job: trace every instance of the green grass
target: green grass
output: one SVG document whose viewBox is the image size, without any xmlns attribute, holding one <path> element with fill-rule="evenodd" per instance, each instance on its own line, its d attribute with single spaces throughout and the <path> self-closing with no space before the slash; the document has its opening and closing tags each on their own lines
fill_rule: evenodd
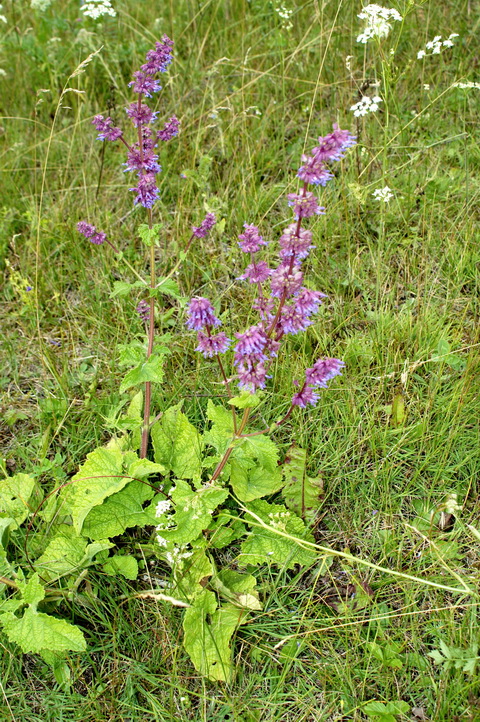
<svg viewBox="0 0 480 722">
<path fill-rule="evenodd" d="M 479 527 L 478 380 L 478 234 L 475 225 L 479 194 L 478 89 L 450 88 L 455 80 L 475 80 L 478 20 L 469 1 L 418 2 L 383 45 L 386 56 L 356 42 L 361 4 L 284 0 L 293 13 L 289 30 L 267 0 L 144 2 L 113 0 L 119 16 L 100 25 L 77 21 L 78 3 L 56 0 L 44 15 L 32 13 L 27 2 L 5 2 L 0 52 L 2 174 L 0 213 L 0 267 L 3 274 L 0 442 L 7 472 L 33 472 L 49 490 L 73 474 L 87 453 L 111 436 L 105 420 L 120 401 L 117 346 L 144 333 L 135 311 L 136 299 L 109 299 L 114 280 L 133 280 L 130 270 L 109 251 L 82 242 L 74 227 L 84 217 L 106 231 L 138 273 L 147 271 L 147 258 L 134 234 L 143 212 L 133 209 L 120 148 L 97 143 L 90 119 L 101 111 L 123 121 L 130 77 L 155 39 L 166 32 L 176 41 L 176 54 L 160 98 L 161 116 L 176 112 L 182 120 L 182 134 L 162 150 L 160 218 L 164 224 L 164 243 L 158 251 L 158 273 L 170 270 L 207 205 L 226 220 L 224 233 L 192 248 L 176 277 L 183 293 L 218 297 L 223 320 L 235 331 L 245 328 L 251 317 L 251 296 L 235 282 L 242 264 L 235 240 L 244 222 L 257 223 L 271 243 L 270 257 L 288 213 L 285 196 L 295 188 L 300 155 L 336 122 L 359 133 L 359 144 L 342 163 L 335 182 L 320 193 L 328 212 L 313 223 L 316 250 L 308 264 L 308 283 L 329 295 L 318 319 L 305 335 L 290 338 L 261 412 L 268 422 L 286 412 L 294 378 L 320 354 L 342 357 L 348 366 L 314 411 L 297 413 L 277 435 L 286 450 L 292 440 L 309 449 L 309 469 L 323 478 L 324 498 L 316 531 L 317 542 L 402 572 L 458 587 L 453 573 L 478 586 L 479 548 L 465 524 Z M 362 707 L 369 701 L 403 700 L 435 721 L 480 720 L 479 677 L 437 666 L 427 654 L 441 643 L 465 649 L 480 638 L 474 601 L 338 560 L 297 574 L 265 569 L 258 579 L 265 608 L 237 633 L 235 647 L 238 675 L 233 685 L 214 685 L 199 678 L 181 647 L 181 613 L 161 601 L 136 597 L 138 591 L 156 587 L 163 567 L 147 566 L 144 579 L 129 586 L 94 575 L 62 611 L 86 630 L 90 652 L 72 658 L 72 691 L 61 691 L 47 665 L 7 644 L 0 646 L 0 717 L 15 720 L 204 720 L 210 722 L 366 720 Z M 164 387 L 154 395 L 154 413 L 183 397 L 192 420 L 204 419 L 207 397 L 223 394 L 211 365 L 199 359 L 177 304 L 159 314 L 158 325 L 175 333 Z M 448 493 L 456 493 L 462 507 L 450 532 L 420 522 L 421 509 L 439 509 Z M 433 36 L 460 33 L 454 48 L 420 62 L 415 55 Z M 357 121 L 348 110 L 364 92 L 384 97 L 381 112 Z M 372 642 L 387 650 L 396 645 L 397 667 L 378 661 Z M 387 207 L 373 201 L 371 192 L 388 184 L 396 195 Z M 406 418 L 394 425 L 392 403 L 402 395 Z M 80 76 L 69 77 L 89 54 L 99 50 Z M 391 70 L 387 71 L 388 48 L 397 48 Z M 125 543 L 139 553 L 138 538 Z M 360 90 L 378 79 L 381 87 Z"/>
</svg>

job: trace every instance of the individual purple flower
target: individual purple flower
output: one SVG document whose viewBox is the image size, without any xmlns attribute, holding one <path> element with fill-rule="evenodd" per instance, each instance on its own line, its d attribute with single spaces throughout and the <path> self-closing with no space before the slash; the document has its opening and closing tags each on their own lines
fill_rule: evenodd
<svg viewBox="0 0 480 722">
<path fill-rule="evenodd" d="M 287 227 L 280 238 L 279 243 L 281 249 L 279 253 L 280 257 L 284 262 L 289 261 L 293 258 L 293 262 L 298 265 L 299 262 L 307 257 L 311 249 L 316 248 L 311 244 L 312 238 L 312 232 L 306 229 L 300 228 L 297 234 L 297 222 Z"/>
<path fill-rule="evenodd" d="M 306 383 L 310 385 L 325 388 L 327 387 L 327 382 L 336 376 L 341 374 L 341 370 L 345 365 L 344 361 L 334 358 L 322 358 L 317 360 L 314 365 L 306 370 Z"/>
<path fill-rule="evenodd" d="M 147 208 L 151 208 L 154 204 L 158 197 L 159 191 L 156 182 L 156 175 L 152 172 L 148 172 L 141 176 L 138 181 L 138 185 L 130 190 L 136 192 L 137 196 L 135 200 L 135 204 L 140 204 Z"/>
<path fill-rule="evenodd" d="M 312 193 L 307 191 L 306 193 L 298 194 L 288 194 L 288 203 L 292 208 L 297 219 L 310 217 L 316 214 L 325 214 L 325 209 L 319 206 L 316 196 Z"/>
<path fill-rule="evenodd" d="M 243 274 L 239 278 L 239 280 L 247 280 L 251 283 L 262 283 L 269 278 L 271 274 L 271 270 L 268 265 L 264 260 L 259 262 L 250 264 L 245 270 Z"/>
<path fill-rule="evenodd" d="M 310 314 L 304 312 L 293 303 L 288 305 L 283 306 L 278 323 L 278 330 L 283 334 L 291 334 L 293 335 L 306 330 L 313 322 L 310 318 Z"/>
<path fill-rule="evenodd" d="M 138 314 L 143 322 L 148 322 L 150 318 L 150 305 L 145 300 L 141 300 L 136 308 Z"/>
<path fill-rule="evenodd" d="M 94 235 L 96 231 L 96 227 L 84 221 L 80 221 L 77 225 L 77 230 L 88 239 Z"/>
<path fill-rule="evenodd" d="M 195 349 L 202 353 L 205 358 L 210 358 L 219 354 L 227 352 L 232 340 L 228 338 L 225 333 L 221 332 L 214 336 L 209 336 L 200 331 L 198 333 L 198 345 Z"/>
<path fill-rule="evenodd" d="M 305 384 L 302 389 L 293 396 L 292 401 L 292 405 L 297 406 L 304 408 L 309 404 L 315 406 L 319 399 L 319 394 L 315 392 L 313 388 L 308 386 Z"/>
<path fill-rule="evenodd" d="M 188 317 L 186 324 L 189 329 L 200 331 L 206 327 L 215 327 L 221 325 L 221 321 L 215 316 L 213 307 L 210 301 L 203 297 L 194 297 L 190 302 L 187 309 Z"/>
<path fill-rule="evenodd" d="M 238 236 L 239 242 L 238 244 L 241 250 L 246 253 L 255 253 L 260 249 L 262 245 L 267 245 L 267 243 L 260 234 L 258 227 L 245 223 L 244 225 L 245 231 Z"/>
<path fill-rule="evenodd" d="M 102 140 L 114 141 L 119 139 L 123 134 L 121 129 L 113 126 L 113 122 L 110 117 L 104 118 L 104 115 L 96 115 L 92 121 L 92 123 L 99 132 L 97 139 Z"/>
<path fill-rule="evenodd" d="M 325 186 L 327 182 L 335 176 L 324 166 L 323 162 L 313 155 L 313 156 L 302 155 L 301 159 L 303 164 L 296 175 L 303 181 L 309 184 Z"/>
<path fill-rule="evenodd" d="M 158 162 L 158 156 L 152 150 L 145 146 L 141 152 L 138 144 L 136 144 L 129 149 L 127 155 L 127 162 L 123 164 L 126 166 L 126 171 L 136 171 L 140 174 L 149 173 L 157 174 L 161 171 L 161 167 Z"/>
<path fill-rule="evenodd" d="M 153 111 L 149 106 L 144 103 L 140 103 L 140 106 L 137 102 L 133 102 L 126 108 L 126 112 L 135 127 L 144 126 L 149 124 L 155 122 L 158 114 L 158 112 Z"/>
<path fill-rule="evenodd" d="M 101 245 L 106 239 L 106 234 L 102 232 L 97 231 L 96 227 L 81 220 L 77 225 L 77 230 L 92 243 L 96 245 Z"/>
<path fill-rule="evenodd" d="M 341 160 L 344 156 L 344 151 L 356 143 L 356 138 L 350 132 L 339 129 L 338 125 L 334 123 L 332 132 L 326 136 L 318 138 L 318 145 L 314 147 L 312 153 L 318 161 L 336 161 Z"/>
<path fill-rule="evenodd" d="M 324 293 L 312 290 L 302 287 L 295 300 L 295 306 L 300 312 L 311 315 L 317 312 L 319 305 L 321 305 L 323 299 L 327 297 Z"/>
<path fill-rule="evenodd" d="M 298 266 L 293 266 L 290 270 L 290 264 L 285 264 L 281 263 L 272 273 L 270 286 L 272 296 L 281 298 L 283 297 L 288 298 L 296 294 L 301 287 L 303 280 L 303 274 Z"/>
<path fill-rule="evenodd" d="M 152 97 L 152 94 L 160 91 L 162 87 L 158 80 L 154 79 L 152 76 L 141 71 L 136 71 L 133 75 L 134 80 L 127 85 L 133 86 L 133 92 L 143 95 L 146 97 Z"/>
<path fill-rule="evenodd" d="M 260 325 L 253 325 L 244 332 L 242 333 L 235 333 L 237 340 L 235 348 L 235 361 L 239 363 L 243 357 L 255 355 L 257 360 L 265 359 L 264 350 L 268 340 L 264 330 Z"/>
<path fill-rule="evenodd" d="M 198 238 L 202 238 L 206 236 L 209 232 L 216 222 L 216 217 L 214 213 L 207 213 L 206 217 L 202 222 L 199 227 L 192 227 L 192 231 L 194 236 Z"/>
<path fill-rule="evenodd" d="M 274 316 L 273 312 L 274 306 L 272 299 L 266 298 L 262 296 L 258 296 L 253 303 L 253 308 L 258 311 L 260 318 L 263 320 L 271 321 Z"/>
<path fill-rule="evenodd" d="M 174 43 L 167 35 L 164 35 L 161 42 L 156 42 L 155 49 L 149 50 L 146 55 L 146 63 L 141 66 L 141 70 L 148 75 L 153 75 L 159 72 L 165 72 L 168 66 L 172 61 L 172 50 Z"/>
<path fill-rule="evenodd" d="M 164 142 L 168 141 L 174 137 L 178 135 L 180 124 L 178 119 L 174 114 L 164 125 L 163 130 L 159 131 L 157 136 L 159 140 Z"/>
<path fill-rule="evenodd" d="M 244 389 L 250 391 L 251 393 L 255 393 L 257 389 L 262 389 L 266 387 L 267 372 L 262 362 L 255 364 L 247 362 L 237 368 L 238 374 L 238 385 L 240 389 Z"/>
</svg>

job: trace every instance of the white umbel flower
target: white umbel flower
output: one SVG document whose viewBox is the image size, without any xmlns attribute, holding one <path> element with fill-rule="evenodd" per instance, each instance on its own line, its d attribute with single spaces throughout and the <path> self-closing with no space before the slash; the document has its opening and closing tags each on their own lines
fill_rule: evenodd
<svg viewBox="0 0 480 722">
<path fill-rule="evenodd" d="M 374 38 L 382 38 L 387 37 L 392 27 L 391 21 L 403 21 L 402 16 L 394 9 L 385 8 L 375 4 L 371 4 L 363 8 L 358 17 L 366 22 L 362 33 L 357 36 L 357 42 L 365 44 L 370 40 Z"/>
<path fill-rule="evenodd" d="M 374 199 L 380 202 L 388 203 L 394 196 L 393 192 L 391 190 L 387 185 L 382 189 L 377 189 L 373 191 L 372 195 Z"/>
<path fill-rule="evenodd" d="M 360 101 L 350 107 L 350 109 L 353 113 L 355 117 L 361 117 L 366 115 L 377 111 L 379 107 L 379 103 L 383 101 L 379 96 L 375 96 L 371 98 L 368 96 L 363 96 Z"/>
<path fill-rule="evenodd" d="M 468 81 L 464 82 L 459 82 L 453 83 L 453 87 L 457 87 L 461 89 L 480 89 L 480 82 Z"/>
<path fill-rule="evenodd" d="M 46 11 L 49 7 L 51 4 L 52 0 L 31 0 L 30 4 L 31 8 L 37 11 L 42 12 Z"/>
<path fill-rule="evenodd" d="M 417 59 L 421 59 L 427 56 L 434 55 L 438 55 L 442 53 L 444 48 L 449 48 L 454 46 L 454 39 L 460 36 L 456 33 L 452 33 L 447 39 L 442 41 L 442 36 L 435 36 L 432 41 L 427 42 L 424 51 L 423 49 L 417 52 Z"/>
<path fill-rule="evenodd" d="M 103 16 L 109 15 L 110 16 L 115 17 L 117 13 L 112 6 L 110 0 L 86 0 L 82 6 L 81 10 L 85 16 L 89 17 L 95 20 Z"/>
</svg>

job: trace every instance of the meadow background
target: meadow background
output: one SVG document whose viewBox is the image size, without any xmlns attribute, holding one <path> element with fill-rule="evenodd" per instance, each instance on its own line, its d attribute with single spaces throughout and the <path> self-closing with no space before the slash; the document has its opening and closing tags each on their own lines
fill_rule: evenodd
<svg viewBox="0 0 480 722">
<path fill-rule="evenodd" d="M 277 364 L 269 398 L 270 418 L 277 418 L 292 390 L 292 379 L 321 354 L 344 359 L 347 368 L 314 409 L 298 412 L 277 435 L 285 450 L 294 441 L 309 451 L 309 471 L 322 477 L 324 493 L 315 533 L 318 542 L 390 568 L 456 587 L 458 577 L 477 588 L 480 576 L 478 410 L 478 243 L 480 87 L 456 87 L 454 83 L 478 83 L 478 4 L 465 0 L 394 2 L 403 19 L 381 43 L 358 44 L 360 1 L 288 0 L 111 0 L 118 16 L 94 21 L 81 15 L 77 1 L 54 0 L 46 11 L 34 11 L 27 0 L 4 0 L 0 25 L 0 263 L 1 297 L 0 436 L 2 473 L 31 472 L 48 490 L 69 479 L 89 451 L 110 438 L 129 394 L 119 395 L 118 345 L 144 334 L 134 298 L 109 298 L 114 280 L 135 280 L 109 248 L 89 245 L 74 229 L 83 218 L 103 229 L 139 274 L 147 270 L 147 256 L 135 233 L 143 212 L 133 207 L 120 147 L 96 142 L 91 120 L 98 112 L 123 122 L 131 75 L 153 43 L 166 33 L 175 40 L 175 53 L 159 101 L 162 116 L 179 115 L 182 133 L 161 151 L 161 199 L 156 209 L 166 227 L 157 261 L 160 274 L 172 269 L 195 224 L 211 209 L 224 221 L 223 229 L 193 246 L 175 276 L 185 297 L 196 294 L 215 298 L 229 312 L 233 329 L 245 328 L 252 309 L 236 279 L 243 267 L 236 240 L 244 222 L 256 223 L 273 245 L 289 216 L 285 192 L 295 192 L 300 155 L 337 122 L 359 137 L 321 198 L 328 212 L 313 224 L 316 249 L 309 261 L 309 282 L 329 295 L 314 325 L 300 337 L 290 337 L 288 352 Z M 163 602 L 132 597 L 138 590 L 156 588 L 161 569 L 147 566 L 135 584 L 94 575 L 88 583 L 97 591 L 88 609 L 72 601 L 62 612 L 83 627 L 91 645 L 86 655 L 72 655 L 72 688 L 61 690 L 47 664 L 0 642 L 0 718 L 15 720 L 204 720 L 210 722 L 378 720 L 479 720 L 478 611 L 474 597 L 462 597 L 328 558 L 308 571 L 263 570 L 259 583 L 265 608 L 236 634 L 237 677 L 231 685 L 212 684 L 199 677 L 180 646 L 180 613 Z M 207 397 L 223 395 L 211 366 L 195 353 L 193 335 L 185 329 L 183 311 L 175 301 L 161 309 L 157 325 L 174 333 L 164 386 L 154 394 L 153 413 L 184 398 L 184 410 L 197 422 L 204 418 Z M 436 34 L 444 38 L 459 33 L 452 47 L 420 60 L 416 55 Z M 350 109 L 364 94 L 383 98 L 378 111 L 356 119 Z M 371 193 L 388 185 L 395 196 L 386 204 Z M 141 556 L 142 538 L 121 541 Z M 405 713 L 377 705 L 405 701 Z"/>
</svg>

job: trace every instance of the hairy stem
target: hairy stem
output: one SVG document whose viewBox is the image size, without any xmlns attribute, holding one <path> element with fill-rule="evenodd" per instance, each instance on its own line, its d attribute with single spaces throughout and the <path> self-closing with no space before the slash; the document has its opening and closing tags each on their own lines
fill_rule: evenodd
<svg viewBox="0 0 480 722">
<path fill-rule="evenodd" d="M 140 454 L 140 458 L 145 458 L 147 453 L 150 425 L 151 393 L 151 382 L 147 381 L 145 384 L 145 393 L 144 412 Z M 155 299 L 153 293 L 149 300 L 150 305 L 149 314 L 148 339 L 148 344 L 146 358 L 147 360 L 152 355 L 155 329 L 154 324 Z M 155 259 L 155 246 L 152 239 L 150 250 L 150 289 L 153 291 L 156 285 Z M 153 226 L 153 219 L 152 210 L 148 208 L 148 225 L 151 230 Z"/>
</svg>

